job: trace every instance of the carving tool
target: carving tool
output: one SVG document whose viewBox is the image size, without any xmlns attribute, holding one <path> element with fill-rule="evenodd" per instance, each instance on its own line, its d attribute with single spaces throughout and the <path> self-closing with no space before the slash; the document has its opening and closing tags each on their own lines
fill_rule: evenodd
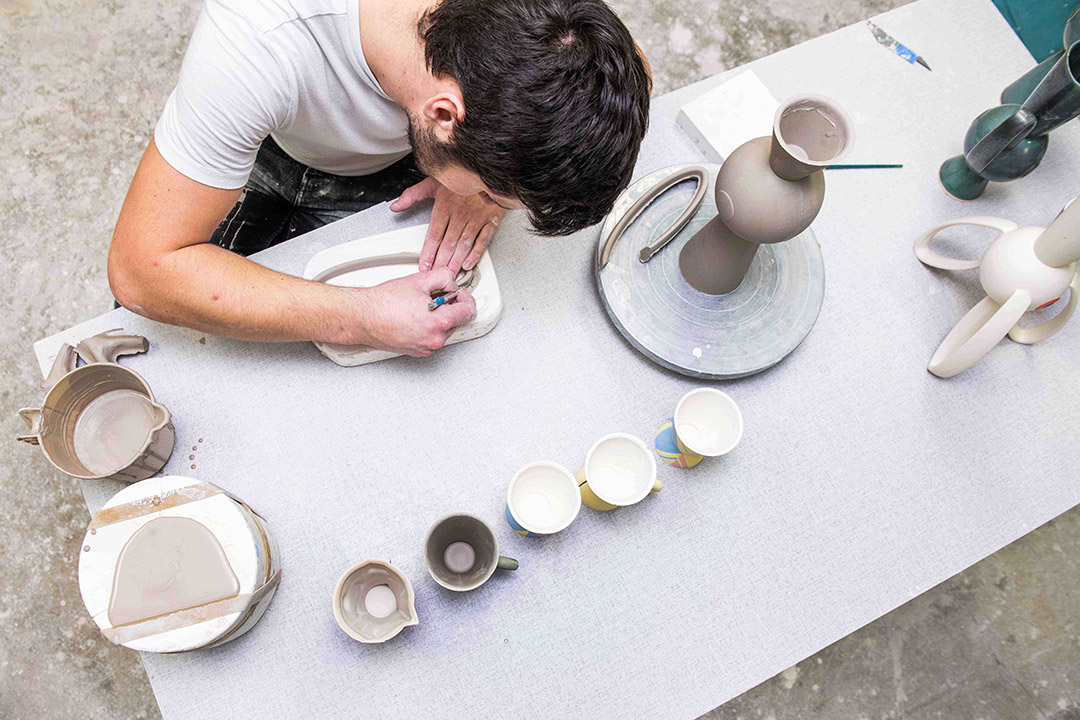
<svg viewBox="0 0 1080 720">
<path fill-rule="evenodd" d="M 927 62 L 918 54 L 898 41 L 881 28 L 869 20 L 866 23 L 876 39 L 878 43 L 895 52 L 895 54 L 912 64 L 917 63 L 930 71 L 931 69 Z"/>
<path fill-rule="evenodd" d="M 460 291 L 460 289 L 434 298 L 428 303 L 428 310 L 431 311 L 435 310 L 450 301 L 456 298 Z"/>
</svg>

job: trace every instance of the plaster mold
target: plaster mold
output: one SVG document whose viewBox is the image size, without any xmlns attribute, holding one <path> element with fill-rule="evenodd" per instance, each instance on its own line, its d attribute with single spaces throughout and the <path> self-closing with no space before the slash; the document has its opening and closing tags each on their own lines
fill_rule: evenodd
<svg viewBox="0 0 1080 720">
<path fill-rule="evenodd" d="M 280 578 L 279 551 L 264 519 L 244 503 L 215 485 L 180 476 L 163 476 L 136 483 L 116 494 L 91 520 L 80 551 L 79 586 L 85 606 L 102 633 L 114 643 L 145 652 L 180 652 L 219 645 L 238 637 L 252 628 L 268 607 Z"/>
<path fill-rule="evenodd" d="M 323 250 L 312 257 L 304 271 L 304 278 L 342 287 L 365 288 L 419 272 L 419 259 L 427 229 L 426 225 L 405 228 L 345 243 Z M 448 345 L 481 337 L 493 329 L 501 317 L 503 304 L 494 267 L 489 254 L 485 253 L 473 270 L 459 273 L 458 285 L 471 293 L 476 301 L 477 319 L 460 327 L 447 341 Z M 400 356 L 396 353 L 363 346 L 350 346 L 321 342 L 315 342 L 323 354 L 338 365 L 356 366 Z"/>
</svg>

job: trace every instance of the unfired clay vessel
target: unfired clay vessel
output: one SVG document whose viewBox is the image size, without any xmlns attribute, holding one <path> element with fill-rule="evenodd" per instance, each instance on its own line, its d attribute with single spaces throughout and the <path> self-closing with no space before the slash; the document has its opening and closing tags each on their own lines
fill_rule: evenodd
<svg viewBox="0 0 1080 720">
<path fill-rule="evenodd" d="M 164 467 L 174 448 L 174 431 L 169 410 L 156 401 L 149 386 L 141 376 L 116 362 L 118 356 L 145 353 L 149 346 L 145 337 L 119 334 L 117 330 L 110 330 L 82 341 L 75 347 L 62 345 L 51 371 L 41 385 L 46 394 L 41 408 L 23 408 L 18 412 L 30 428 L 17 436 L 18 440 L 40 447 L 47 459 L 62 472 L 81 479 L 106 478 L 135 482 L 152 476 Z M 89 364 L 76 368 L 78 356 Z"/>
<path fill-rule="evenodd" d="M 333 611 L 340 628 L 352 638 L 362 643 L 375 644 L 384 642 L 396 636 L 406 627 L 417 625 L 419 621 L 415 607 L 415 595 L 410 582 L 398 568 L 383 560 L 369 559 L 355 565 L 343 573 L 335 588 L 333 598 Z"/>
<path fill-rule="evenodd" d="M 684 247 L 680 256 L 680 269 L 686 280 L 697 290 L 712 295 L 722 295 L 734 291 L 742 282 L 760 244 L 782 242 L 797 236 L 809 227 L 821 208 L 825 190 L 823 169 L 842 160 L 850 151 L 855 139 L 854 125 L 847 113 L 833 100 L 819 95 L 806 94 L 793 97 L 780 107 L 775 117 L 772 137 L 760 137 L 742 144 L 723 162 L 717 179 L 715 192 L 718 215 L 697 233 Z"/>
</svg>

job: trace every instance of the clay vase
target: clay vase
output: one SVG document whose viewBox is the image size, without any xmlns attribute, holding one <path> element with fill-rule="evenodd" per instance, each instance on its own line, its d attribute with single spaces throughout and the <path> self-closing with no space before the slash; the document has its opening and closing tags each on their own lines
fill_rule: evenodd
<svg viewBox="0 0 1080 720">
<path fill-rule="evenodd" d="M 680 270 L 689 284 L 701 292 L 712 295 L 722 295 L 734 291 L 742 282 L 761 244 L 782 242 L 797 236 L 809 227 L 821 208 L 825 191 L 823 169 L 840 161 L 850 152 L 855 140 L 854 124 L 846 112 L 834 101 L 824 96 L 807 94 L 792 97 L 778 109 L 774 121 L 772 137 L 756 138 L 736 148 L 721 166 L 714 188 L 718 215 L 687 242 L 680 255 Z"/>
</svg>

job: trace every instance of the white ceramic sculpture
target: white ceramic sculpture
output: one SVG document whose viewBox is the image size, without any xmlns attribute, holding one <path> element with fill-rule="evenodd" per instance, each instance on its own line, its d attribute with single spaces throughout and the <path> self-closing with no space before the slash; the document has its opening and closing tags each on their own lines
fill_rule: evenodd
<svg viewBox="0 0 1080 720">
<path fill-rule="evenodd" d="M 948 334 L 931 358 L 928 371 L 946 379 L 972 366 L 1007 335 L 1016 342 L 1030 344 L 1046 339 L 1059 331 L 1073 314 L 1080 295 L 1080 281 L 1075 266 L 1080 257 L 1080 202 L 1073 200 L 1049 227 L 1020 227 L 1011 221 L 987 217 L 970 217 L 943 223 L 919 239 L 915 245 L 915 255 L 926 265 L 945 270 L 979 269 L 979 278 L 987 296 L 967 313 Z M 930 241 L 944 229 L 959 225 L 976 225 L 998 230 L 1001 234 L 994 240 L 981 260 L 967 261 L 945 257 L 930 250 Z M 1067 305 L 1053 318 L 1037 327 L 1023 328 L 1018 323 L 1025 313 L 1051 305 L 1067 292 L 1071 293 Z"/>
</svg>

